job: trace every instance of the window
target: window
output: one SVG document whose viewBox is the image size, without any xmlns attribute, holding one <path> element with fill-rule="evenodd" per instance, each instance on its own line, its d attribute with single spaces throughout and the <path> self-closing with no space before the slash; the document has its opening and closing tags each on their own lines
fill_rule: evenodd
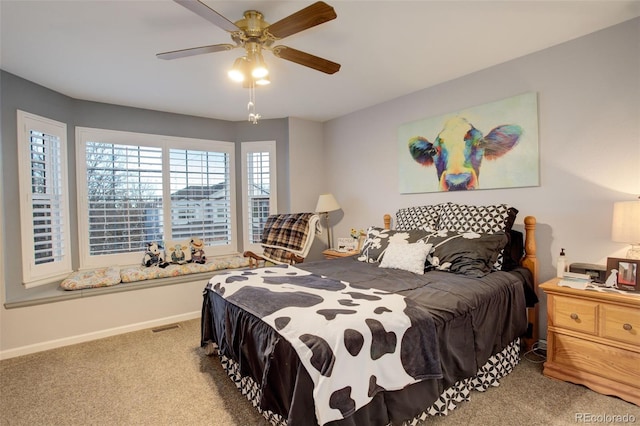
<svg viewBox="0 0 640 426">
<path fill-rule="evenodd" d="M 81 266 L 85 268 L 118 264 L 131 264 L 134 252 L 141 260 L 147 241 L 187 240 L 195 236 L 205 241 L 207 255 L 228 254 L 237 251 L 235 226 L 233 165 L 234 143 L 202 140 L 83 128 L 77 128 L 77 163 L 79 206 L 78 210 Z"/>
<path fill-rule="evenodd" d="M 18 162 L 19 174 L 20 209 L 21 217 L 30 219 L 21 221 L 23 280 L 24 285 L 28 288 L 43 284 L 62 277 L 72 271 L 70 248 L 68 190 L 66 152 L 66 124 L 51 120 L 18 110 L 17 115 L 17 127 L 19 158 Z"/>
<path fill-rule="evenodd" d="M 231 204 L 229 164 L 229 154 L 217 152 L 170 149 L 172 235 L 172 239 L 185 239 L 195 235 L 201 237 L 207 245 L 217 246 L 229 244 L 232 238 L 231 225 L 233 220 Z"/>
<path fill-rule="evenodd" d="M 276 183 L 276 145 L 275 141 L 266 141 L 262 142 L 243 142 L 241 146 L 243 178 L 243 223 L 244 245 L 245 250 L 260 250 L 262 233 L 267 217 L 277 212 Z"/>
</svg>

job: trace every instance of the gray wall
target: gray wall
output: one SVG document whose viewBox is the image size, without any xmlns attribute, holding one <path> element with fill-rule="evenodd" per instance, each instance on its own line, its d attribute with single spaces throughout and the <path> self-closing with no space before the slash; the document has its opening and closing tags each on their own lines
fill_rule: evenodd
<svg viewBox="0 0 640 426">
<path fill-rule="evenodd" d="M 77 223 L 75 172 L 75 126 L 89 127 L 134 132 L 235 142 L 261 140 L 273 140 L 277 141 L 278 168 L 278 189 L 283 199 L 278 204 L 278 211 L 289 211 L 288 154 L 288 119 L 264 120 L 257 125 L 246 122 L 233 122 L 154 111 L 73 99 L 1 70 L 0 78 L 2 101 L 2 180 L 5 200 L 18 200 L 18 188 L 16 110 L 20 109 L 66 123 L 68 132 L 69 195 L 71 210 L 71 240 L 78 241 L 77 228 L 72 224 Z M 5 226 L 4 238 L 11 250 L 10 268 L 5 269 L 5 288 L 7 300 L 26 293 L 21 283 L 22 278 L 20 265 L 20 226 Z M 5 219 L 7 224 L 19 224 L 20 216 L 18 203 L 5 201 Z M 79 256 L 76 243 L 72 246 L 73 266 L 77 270 Z M 241 171 L 239 142 L 236 151 L 236 173 L 239 178 Z M 241 200 L 241 185 L 237 185 L 237 199 Z M 242 227 L 238 226 L 239 241 L 242 241 Z M 240 221 L 242 212 L 238 210 L 237 214 Z"/>
<path fill-rule="evenodd" d="M 72 221 L 72 240 L 77 238 L 77 231 L 73 226 L 76 221 L 75 158 L 75 126 L 79 126 L 237 142 L 236 176 L 241 174 L 240 141 L 275 140 L 277 144 L 278 212 L 290 212 L 291 199 L 297 199 L 300 194 L 291 194 L 289 168 L 289 131 L 309 124 L 303 120 L 291 125 L 288 119 L 262 120 L 257 126 L 246 122 L 232 122 L 160 112 L 73 99 L 0 70 L 0 136 L 2 142 L 0 152 L 0 177 L 2 188 L 0 204 L 2 224 L 2 261 L 0 265 L 0 298 L 2 303 L 33 295 L 48 296 L 61 290 L 43 286 L 27 290 L 21 285 L 20 239 L 18 191 L 16 108 L 63 122 L 68 124 L 70 197 Z M 103 294 L 97 297 L 75 297 L 68 300 L 11 309 L 0 306 L 0 359 L 6 358 L 137 330 L 199 317 L 201 308 L 201 293 L 204 283 L 199 279 L 191 282 L 159 287 L 145 287 L 132 291 Z M 78 268 L 78 251 L 73 247 L 73 267 Z M 314 176 L 302 176 L 300 181 L 312 183 Z M 238 227 L 238 238 L 242 241 L 242 227 Z M 238 199 L 241 199 L 241 185 L 237 185 Z"/>
<path fill-rule="evenodd" d="M 546 280 L 554 276 L 556 259 L 562 246 L 566 249 L 569 261 L 605 264 L 607 257 L 624 257 L 628 246 L 612 242 L 610 236 L 613 202 L 634 199 L 640 194 L 640 18 L 621 24 L 539 52 L 327 122 L 324 129 L 328 183 L 343 207 L 344 216 L 335 227 L 335 236 L 347 236 L 350 228 L 364 228 L 372 224 L 380 224 L 383 213 L 393 213 L 400 207 L 431 204 L 449 201 L 476 205 L 508 203 L 520 209 L 516 227 L 521 229 L 525 215 L 534 215 L 538 220 L 537 237 L 541 279 Z M 403 123 L 435 116 L 510 97 L 524 92 L 538 92 L 540 171 L 540 187 L 449 193 L 400 194 L 398 189 L 397 128 Z M 425 169 L 425 177 L 434 178 L 435 170 Z M 546 325 L 544 308 L 541 315 Z"/>
<path fill-rule="evenodd" d="M 289 162 L 290 184 L 291 211 L 298 212 L 314 212 L 320 194 L 330 192 L 326 179 L 326 165 L 324 160 L 325 152 L 323 141 L 323 124 L 297 118 L 289 118 L 290 130 Z M 322 234 L 316 237 L 308 255 L 306 259 L 315 260 L 323 258 L 322 251 L 327 248 L 327 234 L 322 222 Z"/>
</svg>

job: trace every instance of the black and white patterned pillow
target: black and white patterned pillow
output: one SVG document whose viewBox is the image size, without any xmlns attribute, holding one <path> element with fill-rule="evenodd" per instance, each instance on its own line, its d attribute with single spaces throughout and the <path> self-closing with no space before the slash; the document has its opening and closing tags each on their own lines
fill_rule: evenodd
<svg viewBox="0 0 640 426">
<path fill-rule="evenodd" d="M 379 263 L 382 259 L 387 248 L 390 242 L 405 243 L 415 243 L 419 241 L 423 241 L 430 235 L 424 231 L 415 229 L 403 231 L 399 230 L 391 230 L 378 227 L 370 227 L 367 231 L 367 235 L 357 259 L 364 262 L 371 263 Z"/>
<path fill-rule="evenodd" d="M 481 206 L 446 203 L 440 208 L 440 220 L 438 225 L 438 229 L 445 229 L 457 231 L 472 231 L 480 233 L 489 233 L 501 231 L 509 232 L 512 226 L 518 211 L 515 209 L 505 204 Z"/>
<path fill-rule="evenodd" d="M 497 259 L 506 245 L 508 238 L 504 232 L 486 233 L 482 234 L 471 231 L 460 232 L 445 230 L 440 230 L 428 237 L 427 242 L 433 245 L 433 250 L 428 258 L 429 268 L 448 271 L 458 274 L 477 277 L 482 277 L 491 272 Z"/>
<path fill-rule="evenodd" d="M 440 212 L 442 204 L 432 205 L 410 207 L 401 209 L 396 212 L 396 223 L 395 228 L 401 230 L 419 229 L 424 229 L 428 228 L 436 230 L 438 227 Z"/>
<path fill-rule="evenodd" d="M 481 206 L 446 203 L 440 208 L 440 220 L 438 224 L 438 229 L 445 230 L 443 229 L 461 232 L 472 231 L 478 233 L 494 233 L 504 231 L 508 236 L 515 220 L 518 210 L 505 204 Z M 501 270 L 503 262 L 503 255 L 501 252 L 495 264 L 496 269 Z"/>
</svg>

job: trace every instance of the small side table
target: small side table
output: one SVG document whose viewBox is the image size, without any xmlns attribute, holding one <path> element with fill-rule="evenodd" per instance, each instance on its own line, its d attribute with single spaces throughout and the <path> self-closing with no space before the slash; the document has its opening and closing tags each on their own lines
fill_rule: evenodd
<svg viewBox="0 0 640 426">
<path fill-rule="evenodd" d="M 608 395 L 614 395 L 640 406 L 640 297 L 633 295 L 585 290 L 559 286 L 557 277 L 539 285 L 547 296 L 547 315 L 548 321 L 547 344 L 547 357 L 543 372 L 545 376 L 586 386 L 597 392 Z"/>
<path fill-rule="evenodd" d="M 343 252 L 338 251 L 334 249 L 327 249 L 322 252 L 326 259 L 333 259 L 353 256 L 359 253 L 359 251 L 358 250 L 354 250 Z"/>
</svg>

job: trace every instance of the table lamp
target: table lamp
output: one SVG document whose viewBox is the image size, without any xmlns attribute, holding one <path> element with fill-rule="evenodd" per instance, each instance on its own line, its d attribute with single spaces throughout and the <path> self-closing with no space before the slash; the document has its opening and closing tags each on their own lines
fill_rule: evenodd
<svg viewBox="0 0 640 426">
<path fill-rule="evenodd" d="M 616 242 L 621 242 L 631 244 L 631 247 L 625 256 L 629 259 L 640 259 L 640 199 L 636 201 L 615 202 L 614 206 L 612 226 L 612 240 Z"/>
<path fill-rule="evenodd" d="M 328 193 L 324 194 L 320 194 L 315 211 L 324 215 L 325 218 L 328 237 L 328 249 L 332 248 L 331 229 L 329 223 L 329 212 L 339 210 L 340 207 L 332 193 Z"/>
</svg>

